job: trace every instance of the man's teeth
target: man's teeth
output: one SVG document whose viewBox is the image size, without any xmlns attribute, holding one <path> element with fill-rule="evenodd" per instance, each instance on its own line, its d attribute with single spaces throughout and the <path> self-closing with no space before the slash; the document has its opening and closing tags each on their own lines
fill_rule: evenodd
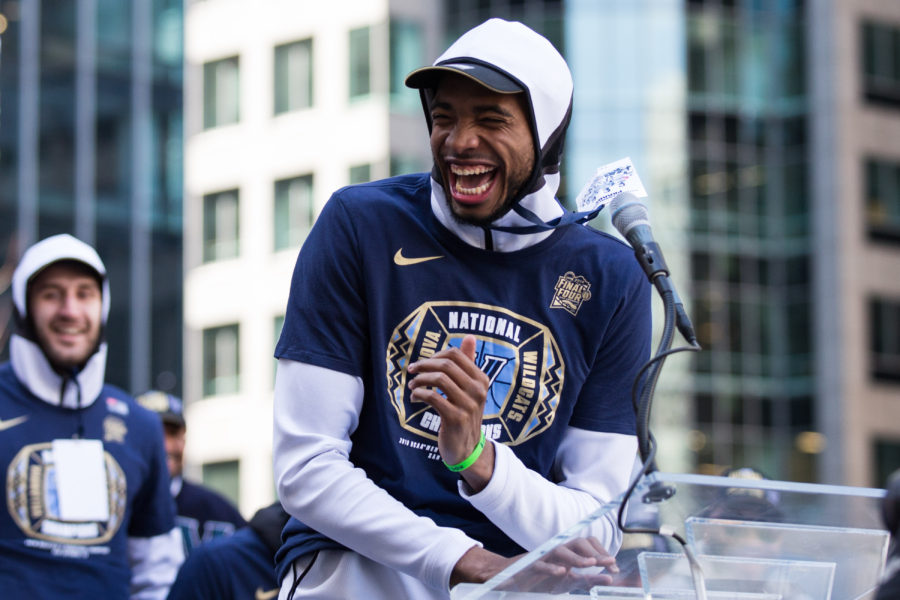
<svg viewBox="0 0 900 600">
<path fill-rule="evenodd" d="M 459 177 L 483 175 L 494 171 L 493 167 L 482 165 L 464 166 L 455 164 L 450 166 L 451 171 L 457 178 L 455 188 L 456 193 L 462 195 L 476 195 L 484 193 L 490 185 L 490 181 L 475 187 L 464 187 Z"/>
<path fill-rule="evenodd" d="M 63 334 L 68 335 L 77 334 L 81 332 L 81 328 L 57 328 L 57 332 Z"/>
<path fill-rule="evenodd" d="M 454 190 L 459 194 L 464 195 L 476 195 L 480 194 L 484 192 L 488 189 L 489 185 L 488 183 L 472 188 L 466 188 L 462 186 L 458 179 Z"/>
<path fill-rule="evenodd" d="M 451 172 L 459 176 L 466 176 L 479 175 L 493 171 L 493 167 L 483 166 L 484 165 L 466 167 L 458 165 L 451 165 Z"/>
</svg>

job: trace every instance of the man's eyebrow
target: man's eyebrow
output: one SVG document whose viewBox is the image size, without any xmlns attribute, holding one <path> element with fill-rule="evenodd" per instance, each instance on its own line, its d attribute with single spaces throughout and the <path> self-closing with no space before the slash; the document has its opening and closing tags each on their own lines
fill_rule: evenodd
<svg viewBox="0 0 900 600">
<path fill-rule="evenodd" d="M 491 104 L 493 105 L 479 105 L 475 107 L 475 112 L 479 114 L 487 112 L 493 112 L 501 115 L 507 117 L 512 118 L 513 114 L 504 108 L 499 105 Z"/>
<path fill-rule="evenodd" d="M 33 284 L 31 291 L 38 293 L 50 290 L 60 290 L 64 289 L 62 285 L 52 281 L 44 281 Z"/>
<path fill-rule="evenodd" d="M 476 114 L 481 114 L 491 112 L 510 118 L 514 116 L 513 114 L 498 104 L 487 104 L 483 105 L 476 105 L 473 109 Z M 453 107 L 450 103 L 442 101 L 433 101 L 430 106 L 430 110 L 440 109 L 445 110 L 453 110 Z"/>
<path fill-rule="evenodd" d="M 51 280 L 37 281 L 31 284 L 34 290 L 49 288 L 62 289 L 66 288 L 66 284 L 60 282 L 53 279 L 49 279 Z M 89 287 L 99 289 L 100 287 L 96 280 L 86 279 L 82 281 L 75 281 L 73 287 L 80 289 L 85 287 Z"/>
</svg>

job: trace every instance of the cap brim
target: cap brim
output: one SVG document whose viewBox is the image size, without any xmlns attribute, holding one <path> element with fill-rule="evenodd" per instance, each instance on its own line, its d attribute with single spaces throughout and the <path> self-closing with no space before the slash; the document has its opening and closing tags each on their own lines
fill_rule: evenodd
<svg viewBox="0 0 900 600">
<path fill-rule="evenodd" d="M 505 75 L 493 69 L 482 65 L 467 63 L 452 63 L 420 68 L 409 74 L 404 82 L 406 86 L 414 89 L 435 88 L 442 77 L 449 73 L 462 75 L 495 92 L 504 94 L 521 92 L 525 89 L 521 85 Z"/>
</svg>

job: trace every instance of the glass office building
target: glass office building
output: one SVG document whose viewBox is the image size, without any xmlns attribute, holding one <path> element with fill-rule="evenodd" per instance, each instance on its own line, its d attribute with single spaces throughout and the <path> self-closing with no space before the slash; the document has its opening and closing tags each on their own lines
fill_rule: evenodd
<svg viewBox="0 0 900 600">
<path fill-rule="evenodd" d="M 694 367 L 693 405 L 696 427 L 704 443 L 697 446 L 699 464 L 751 465 L 780 478 L 802 480 L 816 477 L 814 456 L 802 443 L 816 429 L 812 338 L 811 199 L 807 183 L 809 166 L 805 48 L 806 20 L 802 1 L 726 4 L 688 3 L 687 25 L 690 216 L 689 245 L 694 311 L 700 342 L 707 351 L 698 354 Z"/>
<path fill-rule="evenodd" d="M 110 345 L 107 380 L 137 394 L 152 386 L 180 393 L 182 345 L 182 138 L 183 9 L 180 0 L 86 0 L 81 2 L 4 0 L 0 2 L 2 52 L 0 56 L 0 254 L 12 264 L 23 249 L 39 239 L 66 231 L 95 246 L 109 270 L 112 301 L 107 337 Z M 7 290 L 2 297 L 4 311 L 12 307 Z M 2 313 L 4 326 L 12 324 L 8 313 Z"/>
<path fill-rule="evenodd" d="M 669 357 L 656 392 L 652 427 L 660 445 L 659 467 L 668 470 L 716 473 L 730 466 L 754 466 L 773 478 L 878 486 L 900 463 L 900 434 L 890 397 L 896 398 L 900 349 L 900 288 L 886 272 L 900 272 L 897 238 L 900 150 L 890 134 L 898 125 L 896 85 L 900 71 L 900 13 L 888 5 L 878 11 L 859 2 L 810 3 L 799 0 L 519 0 L 445 2 L 449 38 L 491 16 L 520 20 L 546 34 L 568 58 L 575 80 L 574 110 L 564 160 L 563 201 L 570 202 L 599 166 L 630 155 L 647 188 L 655 235 L 665 252 L 675 282 L 692 315 L 703 353 Z M 600 214 L 596 225 L 609 229 L 608 215 Z"/>
</svg>

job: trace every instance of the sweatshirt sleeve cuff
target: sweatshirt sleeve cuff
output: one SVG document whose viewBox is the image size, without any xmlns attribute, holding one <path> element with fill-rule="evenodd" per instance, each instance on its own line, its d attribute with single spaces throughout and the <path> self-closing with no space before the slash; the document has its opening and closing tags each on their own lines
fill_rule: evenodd
<svg viewBox="0 0 900 600">
<path fill-rule="evenodd" d="M 507 446 L 491 442 L 494 447 L 494 468 L 492 477 L 486 486 L 479 493 L 471 493 L 471 488 L 461 479 L 458 484 L 459 493 L 462 497 L 470 502 L 475 508 L 489 516 L 492 512 L 508 502 L 508 485 L 514 464 L 518 459 Z"/>
<path fill-rule="evenodd" d="M 454 534 L 446 536 L 440 543 L 438 551 L 434 556 L 429 566 L 425 569 L 424 578 L 426 584 L 435 589 L 449 592 L 450 586 L 450 579 L 454 568 L 464 554 L 474 547 L 483 547 L 481 543 L 469 537 L 459 530 L 454 530 Z"/>
</svg>

